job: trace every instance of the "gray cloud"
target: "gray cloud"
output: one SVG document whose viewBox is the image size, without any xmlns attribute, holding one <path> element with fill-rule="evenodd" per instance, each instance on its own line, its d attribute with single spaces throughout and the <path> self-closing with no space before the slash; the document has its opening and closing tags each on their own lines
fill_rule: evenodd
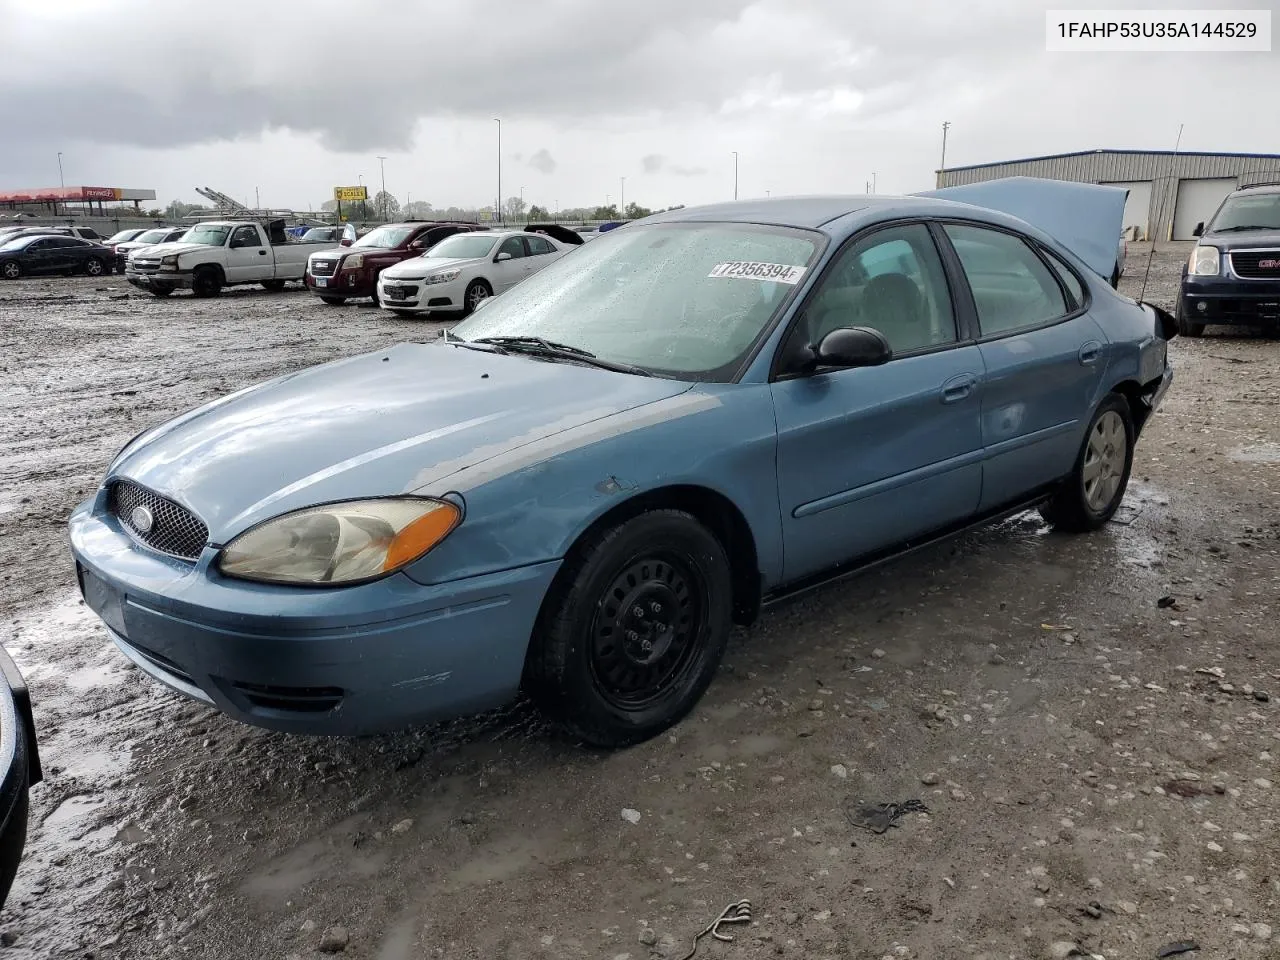
<svg viewBox="0 0 1280 960">
<path fill-rule="evenodd" d="M 643 173 L 650 174 L 654 174 L 658 172 L 662 169 L 665 159 L 661 154 L 648 154 L 641 158 Z"/>
<path fill-rule="evenodd" d="M 557 167 L 557 163 L 546 148 L 542 148 L 529 159 L 529 166 L 539 172 L 549 175 L 553 173 Z"/>
</svg>

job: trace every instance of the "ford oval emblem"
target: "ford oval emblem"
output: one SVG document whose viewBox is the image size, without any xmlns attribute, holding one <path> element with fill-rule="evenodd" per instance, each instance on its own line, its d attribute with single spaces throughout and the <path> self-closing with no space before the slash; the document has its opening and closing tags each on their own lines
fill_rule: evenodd
<svg viewBox="0 0 1280 960">
<path fill-rule="evenodd" d="M 145 534 L 150 532 L 154 524 L 154 515 L 146 506 L 140 505 L 134 508 L 130 514 L 130 521 L 133 527 L 141 534 Z"/>
</svg>

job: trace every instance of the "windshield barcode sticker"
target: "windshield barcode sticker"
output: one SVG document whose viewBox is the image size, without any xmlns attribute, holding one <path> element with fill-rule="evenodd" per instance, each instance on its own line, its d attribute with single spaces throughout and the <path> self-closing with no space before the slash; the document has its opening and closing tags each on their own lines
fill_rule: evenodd
<svg viewBox="0 0 1280 960">
<path fill-rule="evenodd" d="M 709 278 L 730 278 L 771 281 L 793 285 L 799 282 L 807 270 L 807 267 L 763 262 L 737 261 L 717 264 L 708 275 Z"/>
</svg>

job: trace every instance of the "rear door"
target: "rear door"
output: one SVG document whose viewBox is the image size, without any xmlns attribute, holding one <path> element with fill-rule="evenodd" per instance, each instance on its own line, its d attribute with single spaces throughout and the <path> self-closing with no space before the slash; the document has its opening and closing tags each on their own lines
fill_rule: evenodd
<svg viewBox="0 0 1280 960">
<path fill-rule="evenodd" d="M 552 242 L 543 236 L 532 235 L 524 238 L 528 256 L 527 262 L 529 266 L 525 271 L 525 277 L 545 267 L 563 254 Z"/>
<path fill-rule="evenodd" d="M 1070 473 L 1097 396 L 1105 362 L 1105 333 L 1087 312 L 1087 289 L 1061 260 L 1054 266 L 1039 246 L 1011 231 L 986 225 L 954 222 L 945 224 L 942 231 L 958 257 L 979 324 L 979 345 L 987 377 L 982 396 L 982 433 L 985 459 L 981 511 L 1019 500 Z M 1058 269 L 1067 270 L 1071 284 L 1058 274 Z"/>
<path fill-rule="evenodd" d="M 254 225 L 241 225 L 233 229 L 226 250 L 226 260 L 225 273 L 229 283 L 243 283 L 273 278 L 274 270 L 274 260 L 260 230 Z"/>
</svg>

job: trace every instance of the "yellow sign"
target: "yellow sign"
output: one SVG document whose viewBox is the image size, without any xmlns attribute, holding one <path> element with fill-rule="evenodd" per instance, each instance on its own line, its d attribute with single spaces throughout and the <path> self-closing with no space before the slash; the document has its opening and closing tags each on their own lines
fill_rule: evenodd
<svg viewBox="0 0 1280 960">
<path fill-rule="evenodd" d="M 334 200 L 342 202 L 364 201 L 368 199 L 368 189 L 364 186 L 334 187 Z"/>
</svg>

